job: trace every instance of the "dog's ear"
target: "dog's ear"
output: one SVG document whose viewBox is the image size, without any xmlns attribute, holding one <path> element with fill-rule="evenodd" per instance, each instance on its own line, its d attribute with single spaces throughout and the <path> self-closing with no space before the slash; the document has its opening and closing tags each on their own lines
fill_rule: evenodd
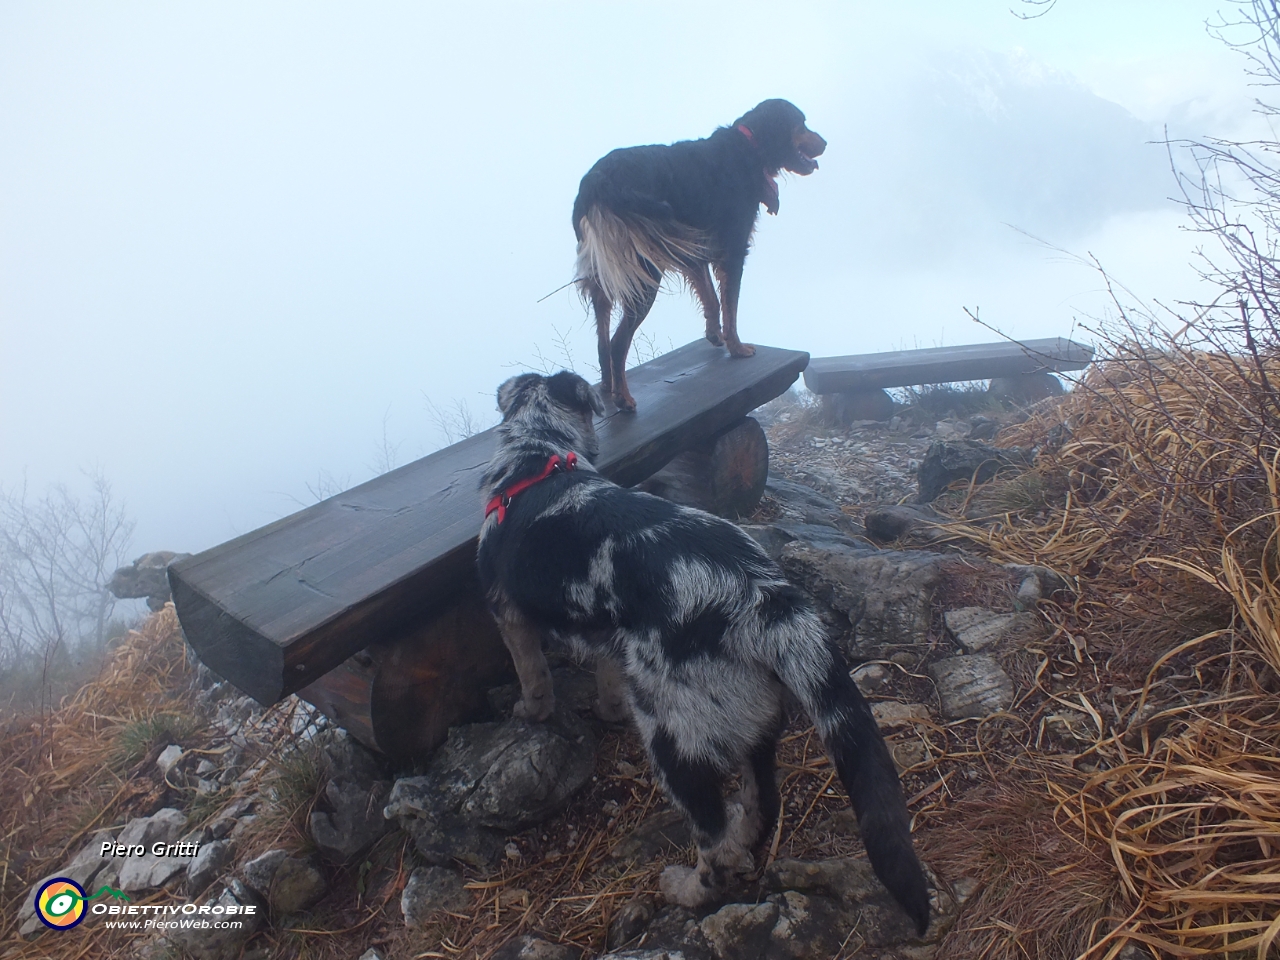
<svg viewBox="0 0 1280 960">
<path fill-rule="evenodd" d="M 585 414 L 603 415 L 604 410 L 603 404 L 590 384 L 580 376 L 569 371 L 562 371 L 547 379 L 547 391 L 550 398 L 561 405 Z"/>
<path fill-rule="evenodd" d="M 510 378 L 499 387 L 497 393 L 498 407 L 505 420 L 515 408 L 520 405 L 531 389 L 544 379 L 539 374 L 527 373 Z"/>
</svg>

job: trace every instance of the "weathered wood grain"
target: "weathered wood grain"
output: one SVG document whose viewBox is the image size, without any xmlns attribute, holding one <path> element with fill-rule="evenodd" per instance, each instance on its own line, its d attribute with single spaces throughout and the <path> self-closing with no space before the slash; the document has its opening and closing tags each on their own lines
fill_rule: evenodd
<svg viewBox="0 0 1280 960">
<path fill-rule="evenodd" d="M 752 513 L 762 497 L 768 478 L 768 443 L 763 429 L 755 419 L 746 416 L 737 424 L 710 440 L 680 454 L 665 466 L 640 484 L 641 489 L 675 502 L 695 507 L 729 519 L 737 519 Z"/>
<path fill-rule="evenodd" d="M 1038 372 L 1060 372 L 1083 369 L 1093 360 L 1093 348 L 1064 338 L 1048 338 L 1019 342 L 1001 342 L 813 359 L 804 372 L 805 385 L 815 393 L 852 392 L 913 385 L 989 379 Z"/>
<path fill-rule="evenodd" d="M 309 685 L 365 647 L 408 630 L 443 612 L 474 578 L 475 541 L 482 517 L 478 479 L 493 450 L 493 431 L 486 431 L 245 535 L 169 567 L 175 605 L 187 639 L 209 667 L 266 705 Z M 791 386 L 808 361 L 807 353 L 759 346 L 751 359 L 730 359 L 724 350 L 698 340 L 632 370 L 628 379 L 639 406 L 639 414 L 609 413 L 598 425 L 602 449 L 596 467 L 618 484 L 633 485 L 663 466 L 674 456 L 721 431 Z"/>
</svg>

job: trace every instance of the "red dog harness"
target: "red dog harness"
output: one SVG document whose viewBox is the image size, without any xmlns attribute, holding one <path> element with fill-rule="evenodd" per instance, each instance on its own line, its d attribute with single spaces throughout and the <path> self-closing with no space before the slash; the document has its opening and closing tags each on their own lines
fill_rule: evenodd
<svg viewBox="0 0 1280 960">
<path fill-rule="evenodd" d="M 575 470 L 578 458 L 575 452 L 569 451 L 563 460 L 558 454 L 552 455 L 539 475 L 528 477 L 519 481 L 491 499 L 486 506 L 485 518 L 497 510 L 499 525 L 505 519 L 506 509 L 510 506 L 512 499 L 520 493 L 545 479 L 558 470 L 570 471 Z"/>
<path fill-rule="evenodd" d="M 748 141 L 754 144 L 754 138 L 753 131 L 744 124 L 737 124 L 736 129 L 745 136 Z"/>
</svg>

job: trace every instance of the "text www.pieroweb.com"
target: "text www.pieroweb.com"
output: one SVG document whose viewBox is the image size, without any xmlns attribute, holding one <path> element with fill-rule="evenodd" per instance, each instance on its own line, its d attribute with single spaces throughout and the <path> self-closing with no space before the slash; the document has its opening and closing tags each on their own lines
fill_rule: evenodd
<svg viewBox="0 0 1280 960">
<path fill-rule="evenodd" d="M 91 909 L 92 913 L 111 917 L 103 922 L 107 929 L 135 930 L 164 929 L 199 929 L 218 930 L 243 928 L 243 921 L 232 917 L 238 913 L 248 914 L 256 913 L 256 907 L 252 905 L 241 906 L 216 904 L 155 905 L 141 905 L 95 904 Z"/>
</svg>

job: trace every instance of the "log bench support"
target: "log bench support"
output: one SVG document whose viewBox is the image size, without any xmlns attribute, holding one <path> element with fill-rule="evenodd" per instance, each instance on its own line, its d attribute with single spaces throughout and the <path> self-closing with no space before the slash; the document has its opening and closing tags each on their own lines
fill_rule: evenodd
<svg viewBox="0 0 1280 960">
<path fill-rule="evenodd" d="M 889 420 L 894 406 L 885 388 L 990 379 L 989 394 L 1024 404 L 1062 393 L 1062 386 L 1051 373 L 1084 369 L 1092 360 L 1093 348 L 1059 337 L 1020 342 L 1014 341 L 814 359 L 803 374 L 807 388 L 821 396 L 824 407 L 836 422 L 846 424 L 856 420 Z"/>
<path fill-rule="evenodd" d="M 267 706 L 295 691 L 369 746 L 399 760 L 423 756 L 443 740 L 449 727 L 484 710 L 486 689 L 514 675 L 508 654 L 479 594 L 474 566 L 476 541 L 482 517 L 478 480 L 494 451 L 495 437 L 490 429 L 253 532 L 168 567 L 175 606 L 187 640 L 210 669 Z M 609 413 L 596 424 L 602 450 L 595 466 L 612 481 L 631 487 L 668 468 L 656 481 L 673 499 L 700 504 L 729 517 L 751 512 L 767 478 L 767 448 L 761 428 L 746 414 L 789 389 L 809 361 L 807 353 L 758 346 L 755 357 L 741 361 L 700 339 L 633 369 L 628 376 L 639 414 Z"/>
</svg>

